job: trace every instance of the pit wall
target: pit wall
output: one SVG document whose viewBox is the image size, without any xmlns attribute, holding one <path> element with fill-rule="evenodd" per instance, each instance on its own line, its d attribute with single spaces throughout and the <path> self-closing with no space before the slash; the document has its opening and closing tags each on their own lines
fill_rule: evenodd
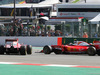
<svg viewBox="0 0 100 75">
<path fill-rule="evenodd" d="M 100 38 L 71 38 L 57 37 L 0 37 L 0 45 L 4 45 L 5 43 L 5 39 L 13 39 L 18 38 L 19 39 L 19 43 L 23 43 L 28 45 L 37 46 L 44 47 L 42 46 L 49 45 L 58 45 L 56 44 L 60 45 L 64 44 L 65 45 L 71 43 L 73 43 L 75 39 L 79 41 L 85 41 L 89 43 L 93 43 L 93 41 L 98 40 L 100 41 Z"/>
<path fill-rule="evenodd" d="M 29 45 L 35 46 L 39 46 L 42 47 L 40 46 L 51 45 L 57 45 L 57 38 L 59 37 L 0 37 L 0 45 L 4 45 L 5 43 L 5 39 L 13 39 L 18 38 L 19 39 L 19 43 L 23 43 Z"/>
</svg>

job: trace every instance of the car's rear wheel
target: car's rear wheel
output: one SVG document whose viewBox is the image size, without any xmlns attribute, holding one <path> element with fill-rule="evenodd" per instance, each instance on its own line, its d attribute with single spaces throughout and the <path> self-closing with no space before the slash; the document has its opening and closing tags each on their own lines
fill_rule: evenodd
<svg viewBox="0 0 100 75">
<path fill-rule="evenodd" d="M 6 52 L 7 55 L 10 55 L 10 52 Z"/>
<path fill-rule="evenodd" d="M 51 46 L 46 46 L 48 45 L 44 46 L 43 51 L 45 54 L 50 54 L 52 50 Z"/>
<path fill-rule="evenodd" d="M 97 51 L 98 56 L 100 56 L 100 50 Z"/>
<path fill-rule="evenodd" d="M 0 47 L 0 54 L 4 54 L 4 46 L 2 44 Z"/>
<path fill-rule="evenodd" d="M 27 45 L 27 54 L 32 54 L 32 46 L 31 45 Z"/>
<path fill-rule="evenodd" d="M 54 49 L 54 53 L 57 54 L 61 54 L 62 52 L 62 50 L 56 49 Z"/>
<path fill-rule="evenodd" d="M 21 56 L 22 55 L 26 55 L 27 53 L 26 54 L 26 50 L 25 46 L 21 46 L 20 51 Z"/>
<path fill-rule="evenodd" d="M 87 52 L 89 56 L 95 56 L 96 54 L 96 48 L 92 46 L 88 48 Z"/>
</svg>

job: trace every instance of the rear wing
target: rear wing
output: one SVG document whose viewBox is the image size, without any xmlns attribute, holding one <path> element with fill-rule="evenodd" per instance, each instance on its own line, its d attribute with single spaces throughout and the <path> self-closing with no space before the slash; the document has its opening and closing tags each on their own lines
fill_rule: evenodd
<svg viewBox="0 0 100 75">
<path fill-rule="evenodd" d="M 5 42 L 7 42 L 10 41 L 8 42 L 14 41 L 18 41 L 18 39 L 6 39 Z"/>
</svg>

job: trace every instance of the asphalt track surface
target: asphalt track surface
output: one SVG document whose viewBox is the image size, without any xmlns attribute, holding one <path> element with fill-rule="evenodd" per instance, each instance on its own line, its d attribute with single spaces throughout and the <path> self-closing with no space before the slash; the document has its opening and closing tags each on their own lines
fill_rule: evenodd
<svg viewBox="0 0 100 75">
<path fill-rule="evenodd" d="M 26 64 L 0 64 L 0 75 L 100 75 L 100 56 L 89 56 L 86 54 L 75 54 L 57 55 L 53 53 L 49 55 L 46 55 L 42 53 L 36 53 L 38 52 L 43 48 L 39 47 L 34 47 L 33 50 L 33 54 L 31 55 L 26 55 L 24 56 L 15 54 L 9 55 L 0 55 L 0 62 L 11 62 L 24 63 L 28 63 Z M 49 64 L 62 65 L 64 66 L 48 66 L 32 65 L 33 64 Z M 67 67 L 63 65 L 80 65 L 82 66 L 74 67 Z M 95 67 L 91 67 L 92 66 L 96 66 Z M 91 66 L 89 67 L 87 66 Z"/>
<path fill-rule="evenodd" d="M 49 54 L 51 55 L 46 55 L 43 53 L 36 53 L 39 52 L 42 50 L 42 47 L 33 47 L 33 51 L 32 55 L 24 55 L 26 56 L 22 55 L 16 55 L 18 54 L 14 55 L 16 54 L 8 55 L 0 55 L 0 62 L 16 62 L 25 63 L 29 63 L 44 64 L 54 64 L 69 65 L 80 65 L 95 66 L 100 66 L 100 56 L 96 55 L 97 56 L 89 56 L 86 54 L 68 54 L 62 55 L 64 54 L 60 55 L 57 55 L 53 53 Z"/>
</svg>

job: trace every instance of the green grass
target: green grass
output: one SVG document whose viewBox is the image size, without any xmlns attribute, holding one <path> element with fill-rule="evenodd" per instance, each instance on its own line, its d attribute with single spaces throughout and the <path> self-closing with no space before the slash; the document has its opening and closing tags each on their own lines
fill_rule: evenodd
<svg viewBox="0 0 100 75">
<path fill-rule="evenodd" d="M 71 3 L 76 3 L 81 0 L 76 0 Z"/>
<path fill-rule="evenodd" d="M 43 66 L 39 66 L 25 65 L 9 65 L 5 64 L 7 65 L 3 64 L 5 65 L 1 64 L 0 65 L 0 75 L 100 75 L 100 68 L 81 68 L 67 67 L 55 67 Z"/>
</svg>

